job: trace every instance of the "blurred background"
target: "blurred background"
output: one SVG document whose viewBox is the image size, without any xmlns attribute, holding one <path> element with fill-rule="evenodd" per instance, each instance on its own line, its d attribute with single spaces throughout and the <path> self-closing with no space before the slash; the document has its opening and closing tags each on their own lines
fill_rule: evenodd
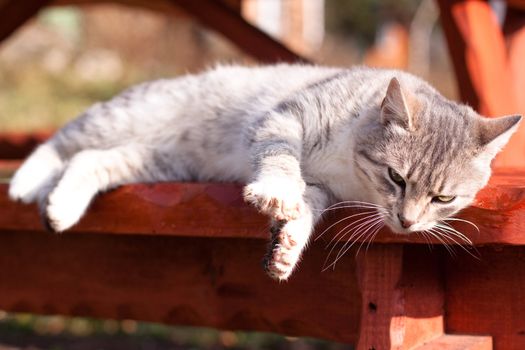
<svg viewBox="0 0 525 350">
<path fill-rule="evenodd" d="M 141 81 L 199 71 L 217 62 L 256 63 L 222 36 L 200 25 L 182 11 L 164 13 L 116 4 L 98 4 L 73 7 L 49 7 L 0 45 L 0 131 L 30 131 L 56 128 L 96 101 L 107 99 L 128 86 Z M 415 73 L 431 82 L 448 97 L 456 98 L 455 83 L 444 39 L 438 21 L 438 11 L 434 2 L 430 0 L 246 0 L 241 3 L 241 13 L 247 20 L 282 42 L 294 51 L 322 65 L 349 66 L 357 64 L 404 69 Z"/>
<path fill-rule="evenodd" d="M 0 132 L 29 132 L 56 129 L 94 102 L 107 99 L 130 85 L 147 80 L 199 71 L 219 62 L 236 62 L 252 65 L 257 63 L 222 36 L 202 26 L 182 11 L 164 13 L 116 4 L 48 7 L 0 45 Z M 301 55 L 319 64 L 339 66 L 362 64 L 408 70 L 428 80 L 446 96 L 456 98 L 454 75 L 438 19 L 438 10 L 432 0 L 246 0 L 241 3 L 241 13 L 244 18 Z M 350 349 L 345 345 L 316 340 L 289 338 L 277 335 L 175 327 L 131 321 L 97 320 L 54 316 L 42 317 L 24 314 L 10 314 L 0 311 L 0 349 L 306 349 Z"/>
</svg>

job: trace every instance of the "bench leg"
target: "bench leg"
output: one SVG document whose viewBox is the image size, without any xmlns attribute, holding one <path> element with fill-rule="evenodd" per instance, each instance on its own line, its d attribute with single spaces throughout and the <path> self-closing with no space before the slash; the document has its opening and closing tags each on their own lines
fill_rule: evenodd
<svg viewBox="0 0 525 350">
<path fill-rule="evenodd" d="M 410 349 L 428 350 L 433 349 L 452 349 L 487 350 L 492 349 L 492 337 L 479 336 L 448 335 L 444 333 L 444 316 L 445 302 L 444 281 L 438 252 L 430 252 L 426 246 L 408 245 L 378 245 L 370 246 L 367 253 L 358 255 L 358 281 L 362 299 L 360 331 L 357 350 Z"/>
</svg>

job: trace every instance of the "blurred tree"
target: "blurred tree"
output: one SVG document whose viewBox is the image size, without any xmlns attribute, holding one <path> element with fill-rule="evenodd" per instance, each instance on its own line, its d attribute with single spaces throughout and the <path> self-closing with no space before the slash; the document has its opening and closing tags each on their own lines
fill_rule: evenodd
<svg viewBox="0 0 525 350">
<path fill-rule="evenodd" d="M 326 0 L 326 23 L 328 31 L 344 35 L 351 35 L 357 42 L 361 46 L 368 46 L 375 41 L 376 33 L 382 23 L 387 22 L 398 22 L 408 27 L 411 20 L 421 0 Z"/>
</svg>

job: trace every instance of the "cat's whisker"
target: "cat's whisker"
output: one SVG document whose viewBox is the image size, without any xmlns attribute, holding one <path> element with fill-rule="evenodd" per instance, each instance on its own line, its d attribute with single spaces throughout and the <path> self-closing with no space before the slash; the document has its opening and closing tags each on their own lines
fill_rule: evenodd
<svg viewBox="0 0 525 350">
<path fill-rule="evenodd" d="M 337 240 L 341 233 L 346 231 L 348 229 L 352 230 L 351 228 L 356 225 L 362 223 L 362 222 L 375 217 L 381 215 L 381 214 L 374 211 L 370 212 L 367 212 L 368 215 L 352 222 L 337 233 L 330 241 L 327 245 L 328 248 L 333 242 Z M 352 215 L 356 217 L 356 214 Z"/>
<path fill-rule="evenodd" d="M 430 251 L 432 251 L 432 244 L 427 234 L 427 231 L 425 230 L 423 231 L 418 231 L 417 234 L 420 234 L 425 240 Z"/>
<path fill-rule="evenodd" d="M 336 207 L 328 208 L 320 210 L 313 210 L 322 213 L 329 211 L 337 210 L 342 209 L 375 209 L 379 211 L 384 211 L 386 214 L 386 212 L 387 211 L 380 207 L 368 206 L 359 205 L 355 204 L 357 205 L 341 205 Z"/>
<path fill-rule="evenodd" d="M 368 251 L 368 249 L 370 245 L 373 241 L 379 231 L 384 225 L 384 221 L 383 220 L 374 224 L 370 232 L 360 245 L 356 253 L 356 257 L 357 257 L 361 248 L 366 241 L 367 244 L 365 248 L 365 255 Z"/>
<path fill-rule="evenodd" d="M 452 234 L 462 240 L 466 243 L 470 245 L 473 245 L 473 242 L 465 235 L 449 225 L 443 225 L 438 223 L 438 224 L 435 225 L 436 227 L 451 233 Z"/>
<path fill-rule="evenodd" d="M 322 213 L 326 212 L 327 211 L 340 209 L 347 208 L 357 208 L 372 209 L 385 210 L 382 206 L 375 204 L 366 202 L 356 201 L 342 201 L 331 205 L 325 209 L 320 210 L 316 210 Z"/>
<path fill-rule="evenodd" d="M 442 237 L 441 239 L 442 234 L 437 231 L 436 232 L 434 228 L 432 228 L 426 231 L 430 234 L 430 235 L 438 240 L 445 248 L 449 253 L 452 256 L 456 256 L 456 254 L 453 248 L 453 247 L 450 246 L 450 244 L 444 241 Z"/>
<path fill-rule="evenodd" d="M 440 226 L 435 229 L 439 232 L 441 232 L 443 237 L 446 237 L 450 239 L 455 242 L 458 247 L 459 245 L 459 247 L 470 255 L 478 260 L 480 259 L 480 254 L 476 247 L 471 243 L 468 246 L 468 248 L 472 249 L 477 253 L 475 254 L 474 254 L 462 244 L 458 242 L 453 238 L 450 236 L 451 232 L 449 231 L 445 231 Z M 444 231 L 440 231 L 441 230 L 442 230 Z"/>
<path fill-rule="evenodd" d="M 368 252 L 368 249 L 371 243 L 372 243 L 376 236 L 379 232 L 385 225 L 384 220 L 382 221 L 378 227 L 371 236 L 371 237 L 366 247 L 365 252 Z"/>
<path fill-rule="evenodd" d="M 324 235 L 325 233 L 338 224 L 354 217 L 368 214 L 373 213 L 376 211 L 374 210 L 369 210 L 371 211 L 366 211 L 358 213 L 348 216 L 345 217 L 332 224 L 317 236 L 314 240 L 315 241 L 316 241 Z"/>
<path fill-rule="evenodd" d="M 355 228 L 354 227 L 354 232 L 345 243 L 340 250 L 333 262 L 324 269 L 327 269 L 333 267 L 334 270 L 337 263 L 346 253 L 350 249 L 364 236 L 372 229 L 378 224 L 383 222 L 383 217 L 379 216 L 368 221 L 362 224 Z M 366 225 L 370 225 L 365 231 L 361 232 L 357 231 L 362 227 Z"/>
<path fill-rule="evenodd" d="M 358 255 L 362 245 L 366 242 L 369 234 L 369 232 L 373 232 L 373 230 L 376 226 L 377 225 L 383 222 L 383 217 L 380 217 L 376 219 L 372 222 L 366 224 L 370 225 L 356 238 L 356 241 L 361 241 L 361 242 L 358 249 L 356 253 L 356 257 Z M 340 251 L 340 252 L 336 258 L 338 261 L 339 257 L 340 259 L 339 254 L 342 256 L 341 257 L 345 254 L 347 250 L 344 251 Z"/>
<path fill-rule="evenodd" d="M 373 215 L 366 218 L 367 220 L 359 225 L 355 227 L 356 222 L 350 224 L 340 231 L 337 235 L 341 235 L 338 241 L 334 242 L 329 252 L 328 253 L 323 266 L 327 266 L 326 265 L 329 259 L 337 245 L 335 244 L 345 238 L 349 234 L 351 235 L 344 244 L 342 249 L 344 249 L 344 246 L 354 238 L 359 232 L 358 230 L 365 225 L 367 225 L 375 220 L 379 216 Z M 327 247 L 328 248 L 329 244 Z"/>
<path fill-rule="evenodd" d="M 337 236 L 341 235 L 339 241 L 343 239 L 347 235 L 350 233 L 352 234 L 350 236 L 341 249 L 342 249 L 358 234 L 358 230 L 365 225 L 369 224 L 379 218 L 381 216 L 380 212 L 365 218 L 364 219 L 369 219 L 362 223 L 356 227 L 357 221 L 352 223 L 344 228 L 338 233 L 336 237 L 334 237 L 327 247 L 332 243 Z M 324 266 L 323 271 L 327 269 L 333 264 L 325 266 L 337 244 L 334 243 L 327 256 L 323 265 Z M 359 221 L 364 221 L 361 218 Z"/>
<path fill-rule="evenodd" d="M 472 222 L 468 220 L 457 218 L 446 218 L 441 221 L 447 222 L 445 221 L 452 221 L 463 222 L 472 226 L 476 229 L 479 234 L 480 232 L 480 230 L 478 226 Z"/>
</svg>

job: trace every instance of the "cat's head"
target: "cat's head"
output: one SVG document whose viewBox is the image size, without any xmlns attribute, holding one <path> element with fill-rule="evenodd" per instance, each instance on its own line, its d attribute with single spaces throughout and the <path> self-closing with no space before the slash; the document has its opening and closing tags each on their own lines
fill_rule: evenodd
<svg viewBox="0 0 525 350">
<path fill-rule="evenodd" d="M 363 128 L 367 129 L 357 136 L 355 158 L 357 174 L 370 194 L 370 200 L 384 208 L 386 213 L 385 222 L 394 231 L 400 233 L 428 230 L 441 220 L 447 218 L 470 204 L 479 190 L 486 185 L 491 173 L 490 164 L 494 157 L 508 141 L 521 120 L 521 116 L 510 116 L 493 119 L 483 118 L 470 108 L 447 100 L 426 84 L 411 90 L 402 88 L 398 80 L 394 77 L 390 82 L 381 107 L 367 114 Z"/>
</svg>

